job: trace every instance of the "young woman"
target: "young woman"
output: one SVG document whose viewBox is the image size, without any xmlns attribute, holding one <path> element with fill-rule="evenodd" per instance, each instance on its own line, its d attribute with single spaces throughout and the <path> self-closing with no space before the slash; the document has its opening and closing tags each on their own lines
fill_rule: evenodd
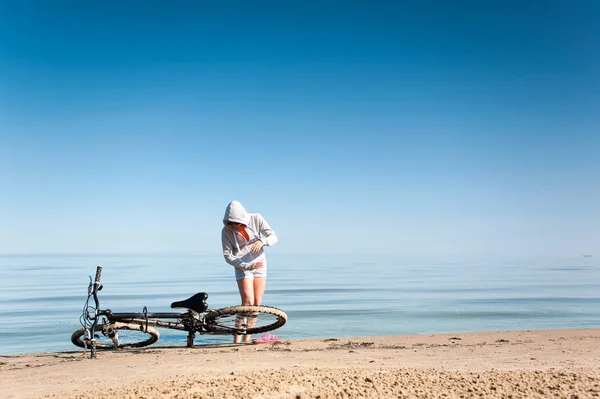
<svg viewBox="0 0 600 399">
<path fill-rule="evenodd" d="M 235 276 L 241 298 L 242 305 L 261 305 L 266 286 L 267 262 L 264 247 L 273 245 L 279 240 L 272 229 L 263 217 L 257 213 L 248 213 L 239 201 L 232 201 L 227 206 L 223 220 L 224 226 L 221 233 L 223 253 L 226 262 L 235 267 Z M 250 342 L 250 335 L 245 335 L 242 342 L 242 336 L 234 336 L 234 343 L 245 342 Z"/>
</svg>

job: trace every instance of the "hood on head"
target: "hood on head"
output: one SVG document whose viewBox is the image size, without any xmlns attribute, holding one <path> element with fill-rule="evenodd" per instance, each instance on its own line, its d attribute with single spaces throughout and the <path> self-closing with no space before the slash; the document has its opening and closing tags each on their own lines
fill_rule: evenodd
<svg viewBox="0 0 600 399">
<path fill-rule="evenodd" d="M 235 200 L 229 203 L 226 208 L 224 217 L 222 222 L 225 224 L 229 221 L 243 224 L 247 226 L 249 221 L 249 217 L 248 213 L 241 203 Z"/>
</svg>

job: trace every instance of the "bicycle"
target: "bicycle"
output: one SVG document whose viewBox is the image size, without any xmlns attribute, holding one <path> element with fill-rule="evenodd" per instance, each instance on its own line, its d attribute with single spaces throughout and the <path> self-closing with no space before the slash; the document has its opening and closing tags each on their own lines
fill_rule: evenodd
<svg viewBox="0 0 600 399">
<path fill-rule="evenodd" d="M 179 313 L 149 313 L 144 305 L 142 312 L 134 313 L 116 313 L 109 309 L 101 310 L 98 295 L 103 286 L 100 282 L 102 266 L 97 266 L 95 279 L 90 278 L 87 297 L 80 320 L 82 327 L 72 334 L 71 340 L 74 345 L 91 350 L 91 358 L 95 358 L 97 349 L 116 349 L 145 347 L 158 341 L 160 335 L 156 327 L 176 330 L 187 331 L 187 347 L 193 347 L 195 334 L 234 335 L 256 334 L 274 330 L 283 326 L 287 321 L 287 314 L 279 309 L 267 306 L 233 306 L 217 309 L 209 309 L 206 301 L 208 297 L 207 292 L 200 292 L 184 300 L 173 302 L 170 307 L 188 309 Z M 92 297 L 95 306 L 89 305 Z"/>
</svg>

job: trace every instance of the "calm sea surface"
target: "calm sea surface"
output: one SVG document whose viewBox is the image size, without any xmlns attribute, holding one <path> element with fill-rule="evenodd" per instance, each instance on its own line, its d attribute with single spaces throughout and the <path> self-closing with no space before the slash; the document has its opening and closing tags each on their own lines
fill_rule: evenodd
<svg viewBox="0 0 600 399">
<path fill-rule="evenodd" d="M 600 328 L 600 262 L 597 258 L 577 257 L 572 259 L 500 262 L 416 261 L 380 256 L 287 256 L 270 253 L 268 284 L 264 304 L 284 309 L 289 317 L 288 323 L 274 333 L 286 339 L 453 332 L 573 328 Z M 221 256 L 183 255 L 77 255 L 41 255 L 37 256 L 0 256 L 0 355 L 49 351 L 79 350 L 69 342 L 71 333 L 80 327 L 79 319 L 87 294 L 88 276 L 94 274 L 96 265 L 104 266 L 102 278 L 104 289 L 100 292 L 101 307 L 119 311 L 141 311 L 145 305 L 150 312 L 171 311 L 170 302 L 184 299 L 199 291 L 208 291 L 210 308 L 216 308 L 239 304 L 239 296 L 233 276 L 233 268 L 225 264 Z M 161 329 L 161 337 L 157 345 L 185 345 L 185 333 Z M 201 337 L 196 342 L 229 342 L 230 337 Z"/>
</svg>

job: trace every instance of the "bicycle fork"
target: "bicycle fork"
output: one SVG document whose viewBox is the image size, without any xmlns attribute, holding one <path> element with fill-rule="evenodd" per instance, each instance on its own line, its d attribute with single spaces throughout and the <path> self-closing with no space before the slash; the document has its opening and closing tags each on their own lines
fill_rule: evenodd
<svg viewBox="0 0 600 399">
<path fill-rule="evenodd" d="M 91 329 L 87 329 L 85 330 L 84 341 L 84 350 L 88 350 L 88 342 L 89 344 L 90 354 L 90 358 L 96 358 L 96 341 L 91 331 Z"/>
</svg>

